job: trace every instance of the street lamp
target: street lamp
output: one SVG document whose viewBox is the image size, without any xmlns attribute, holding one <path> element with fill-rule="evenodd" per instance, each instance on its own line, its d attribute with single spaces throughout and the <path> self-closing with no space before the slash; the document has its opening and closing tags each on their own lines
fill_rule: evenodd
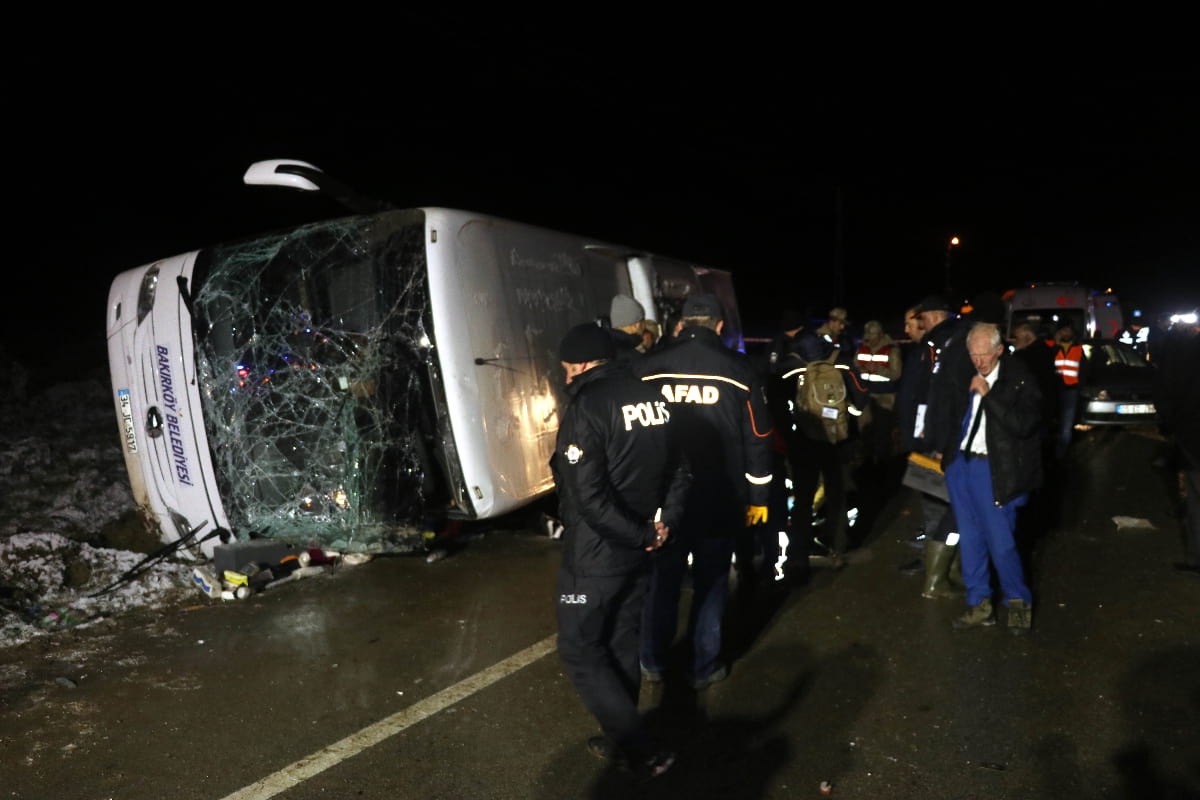
<svg viewBox="0 0 1200 800">
<path fill-rule="evenodd" d="M 952 251 L 962 243 L 958 236 L 951 236 L 947 243 L 945 253 L 945 290 L 948 296 L 952 292 L 951 273 Z"/>
</svg>

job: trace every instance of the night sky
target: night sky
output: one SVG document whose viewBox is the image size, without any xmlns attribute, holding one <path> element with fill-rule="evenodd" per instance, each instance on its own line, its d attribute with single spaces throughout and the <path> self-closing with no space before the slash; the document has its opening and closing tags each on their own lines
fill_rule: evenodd
<svg viewBox="0 0 1200 800">
<path fill-rule="evenodd" d="M 8 118 L 22 120 L 10 133 L 10 243 L 5 283 L 9 301 L 0 337 L 8 354 L 33 367 L 104 364 L 104 308 L 109 282 L 124 269 L 225 239 L 344 213 L 324 197 L 241 185 L 241 174 L 255 159 L 299 158 L 395 206 L 444 206 L 478 211 L 595 237 L 733 271 L 747 332 L 768 334 L 785 306 L 822 313 L 834 304 L 847 305 L 854 320 L 898 321 L 902 308 L 944 285 L 946 241 L 955 234 L 964 242 L 952 257 L 952 283 L 961 297 L 1035 280 L 1072 280 L 1116 291 L 1126 304 L 1154 313 L 1200 302 L 1200 71 L 991 62 L 985 67 L 927 65 L 806 63 L 775 47 L 732 53 L 629 38 L 585 46 L 572 40 L 521 39 L 515 26 L 500 49 L 442 31 L 376 56 L 320 60 L 283 47 L 271 55 L 155 63 L 150 53 L 90 59 L 68 77 L 15 81 Z M 48 58 L 23 59 L 14 74 L 40 75 Z"/>
</svg>

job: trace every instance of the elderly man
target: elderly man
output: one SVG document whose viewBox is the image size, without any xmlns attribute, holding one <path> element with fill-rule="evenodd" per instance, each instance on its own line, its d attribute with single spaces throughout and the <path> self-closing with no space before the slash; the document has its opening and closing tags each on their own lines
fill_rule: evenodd
<svg viewBox="0 0 1200 800">
<path fill-rule="evenodd" d="M 1041 421 L 1042 398 L 1035 379 L 1023 362 L 1007 354 L 997 325 L 977 322 L 969 331 L 965 344 L 976 373 L 955 394 L 950 408 L 961 420 L 942 459 L 951 503 L 959 528 L 963 578 L 966 585 L 967 611 L 953 622 L 956 629 L 994 625 L 990 572 L 994 567 L 1007 613 L 1007 628 L 1014 635 L 1026 634 L 1031 630 L 1032 596 L 1026 581 L 1014 534 L 1018 509 L 1026 503 L 1029 493 L 1041 485 L 1042 464 L 1039 428 Z"/>
<path fill-rule="evenodd" d="M 599 721 L 604 734 L 590 739 L 587 746 L 595 755 L 626 764 L 650 777 L 666 772 L 675 757 L 653 746 L 638 713 L 640 627 L 652 553 L 664 545 L 682 517 L 688 479 L 669 436 L 671 417 L 665 401 L 614 360 L 615 347 L 607 331 L 591 323 L 572 328 L 561 341 L 560 355 L 571 400 L 561 420 L 551 464 L 564 524 L 562 561 L 557 581 L 558 652 L 585 705 Z"/>
</svg>

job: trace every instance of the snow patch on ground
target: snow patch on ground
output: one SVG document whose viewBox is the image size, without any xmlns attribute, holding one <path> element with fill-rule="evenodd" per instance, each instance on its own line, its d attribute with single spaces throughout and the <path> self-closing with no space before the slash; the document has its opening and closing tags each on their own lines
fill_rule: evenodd
<svg viewBox="0 0 1200 800">
<path fill-rule="evenodd" d="M 128 543 L 141 545 L 139 551 L 106 544 L 119 540 L 123 521 L 136 519 L 108 385 L 98 379 L 57 384 L 26 398 L 11 392 L 0 405 L 0 648 L 11 647 L 70 628 L 84 627 L 141 607 L 170 605 L 198 597 L 190 582 L 193 564 L 177 558 L 151 564 L 147 570 L 107 592 L 103 591 L 147 558 L 160 543 L 144 535 Z"/>
</svg>

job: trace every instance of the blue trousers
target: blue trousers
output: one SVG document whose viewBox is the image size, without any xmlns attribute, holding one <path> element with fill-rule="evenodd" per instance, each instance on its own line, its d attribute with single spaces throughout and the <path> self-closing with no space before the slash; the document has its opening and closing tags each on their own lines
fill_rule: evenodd
<svg viewBox="0 0 1200 800">
<path fill-rule="evenodd" d="M 665 672 L 667 656 L 675 637 L 679 612 L 678 607 L 684 579 L 688 571 L 687 558 L 689 552 L 694 556 L 691 569 L 693 594 L 689 622 L 689 631 L 693 651 L 690 675 L 696 679 L 707 679 L 720 665 L 719 659 L 722 643 L 721 628 L 728 597 L 728 581 L 735 536 L 710 536 L 686 536 L 669 544 L 655 554 L 643 621 L 641 663 L 648 671 Z"/>
<path fill-rule="evenodd" d="M 989 461 L 984 458 L 968 458 L 962 453 L 946 469 L 946 484 L 960 535 L 960 550 L 963 579 L 966 586 L 966 601 L 971 607 L 992 596 L 989 565 L 995 569 L 1005 604 L 1011 599 L 1020 599 L 1028 605 L 1032 605 L 1032 594 L 1025 581 L 1023 568 L 1014 535 L 1018 507 L 1025 504 L 1027 496 L 1023 495 L 1003 505 L 996 505 L 994 499 Z"/>
</svg>

